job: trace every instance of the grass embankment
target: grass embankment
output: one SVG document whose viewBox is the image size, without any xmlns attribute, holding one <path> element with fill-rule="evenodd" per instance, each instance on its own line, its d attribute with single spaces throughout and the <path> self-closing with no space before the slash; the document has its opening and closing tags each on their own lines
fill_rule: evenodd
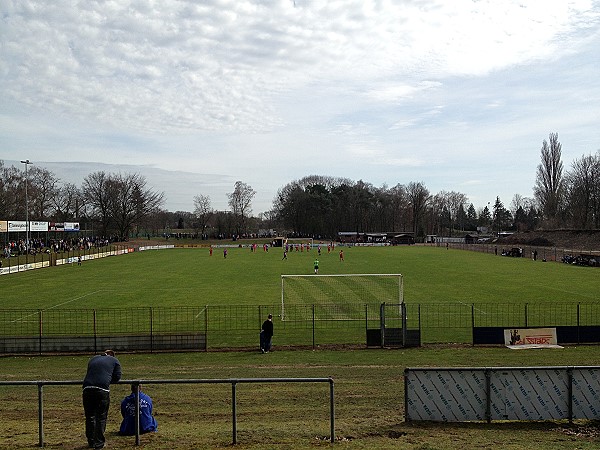
<svg viewBox="0 0 600 450">
<path fill-rule="evenodd" d="M 174 379 L 260 377 L 334 377 L 335 383 L 337 448 L 368 449 L 455 449 L 495 448 L 516 449 L 591 449 L 599 446 L 595 424 L 542 423 L 442 424 L 404 422 L 403 372 L 406 367 L 442 366 L 457 367 L 580 365 L 600 365 L 600 348 L 593 346 L 570 347 L 559 349 L 514 351 L 505 348 L 435 347 L 408 350 L 304 351 L 275 351 L 266 355 L 253 352 L 221 352 L 148 355 L 118 354 L 123 367 L 125 379 Z M 238 441 L 240 448 L 261 450 L 271 448 L 307 449 L 329 446 L 328 384 L 237 385 Z M 230 385 L 147 385 L 144 390 L 154 398 L 159 433 L 142 436 L 143 449 L 189 449 L 230 447 L 232 437 Z M 79 387 L 49 387 L 45 388 L 45 448 L 84 449 L 83 417 Z M 32 449 L 37 443 L 37 391 L 35 387 L 0 387 L 0 448 Z M 5 358 L 1 359 L 3 380 L 32 379 L 82 379 L 88 357 L 58 356 L 57 357 Z M 129 392 L 127 386 L 113 386 L 108 431 L 108 448 L 134 448 L 134 438 L 116 436 L 119 423 L 118 401 Z"/>
</svg>

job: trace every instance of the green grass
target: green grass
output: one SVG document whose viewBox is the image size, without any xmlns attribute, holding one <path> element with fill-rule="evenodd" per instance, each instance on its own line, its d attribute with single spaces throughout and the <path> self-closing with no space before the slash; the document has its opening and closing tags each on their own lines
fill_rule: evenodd
<svg viewBox="0 0 600 450">
<path fill-rule="evenodd" d="M 285 339 L 310 341 L 311 327 L 276 323 L 275 351 L 265 356 L 253 351 L 161 354 L 120 354 L 125 379 L 175 379 L 252 377 L 334 377 L 336 385 L 336 447 L 358 449 L 458 449 L 485 448 L 530 449 L 597 449 L 598 431 L 595 423 L 579 423 L 407 424 L 403 422 L 403 368 L 435 366 L 454 367 L 600 365 L 599 346 L 570 346 L 563 349 L 514 351 L 503 348 L 477 348 L 446 345 L 396 350 L 364 349 L 336 351 L 281 350 L 276 347 Z M 210 257 L 207 249 L 184 249 L 143 252 L 66 266 L 1 276 L 2 308 L 43 309 L 48 316 L 63 309 L 156 308 L 167 311 L 173 306 L 202 308 L 206 305 L 228 308 L 237 323 L 214 322 L 223 340 L 233 333 L 229 326 L 259 327 L 258 306 L 280 304 L 280 274 L 310 274 L 315 253 L 290 253 L 288 261 L 281 261 L 281 251 L 259 252 L 232 248 L 226 261 L 218 250 Z M 545 304 L 562 321 L 564 312 L 558 305 L 568 302 L 598 303 L 600 280 L 598 269 L 427 247 L 399 247 L 391 248 L 346 248 L 344 263 L 339 262 L 337 252 L 320 256 L 320 273 L 403 273 L 404 293 L 409 307 L 433 308 L 426 333 L 460 333 L 463 321 L 470 327 L 471 304 L 490 305 L 478 314 L 512 311 L 510 305 Z M 238 387 L 238 440 L 242 449 L 297 449 L 328 448 L 327 385 L 242 385 Z M 141 437 L 144 449 L 189 449 L 229 447 L 231 442 L 231 388 L 227 385 L 148 385 L 145 390 L 154 398 L 160 432 Z M 46 448 L 84 449 L 83 417 L 79 387 L 44 387 Z M 0 387 L 0 392 L 0 448 L 31 449 L 37 444 L 37 387 Z M 87 356 L 1 357 L 0 380 L 78 380 L 84 377 Z M 109 448 L 135 448 L 133 439 L 114 435 L 119 423 L 117 403 L 127 392 L 127 386 L 115 386 L 108 428 Z M 356 333 L 350 323 L 318 324 L 322 336 Z M 456 330 L 446 329 L 449 319 L 458 324 Z M 244 322 L 237 315 L 257 313 Z"/>
<path fill-rule="evenodd" d="M 405 367 L 449 366 L 454 367 L 600 365 L 600 349 L 594 346 L 568 347 L 561 349 L 515 351 L 504 348 L 484 348 L 432 346 L 409 350 L 302 351 L 276 351 L 265 356 L 254 352 L 221 352 L 162 354 L 119 354 L 126 380 L 134 380 L 257 377 L 334 377 L 335 383 L 337 449 L 469 449 L 482 448 L 535 449 L 594 449 L 598 444 L 596 424 L 583 422 L 571 425 L 565 422 L 440 424 L 404 422 L 403 373 Z M 238 385 L 237 407 L 239 448 L 256 450 L 277 448 L 292 449 L 329 448 L 328 384 Z M 143 389 L 154 398 L 159 433 L 140 437 L 144 449 L 193 449 L 230 447 L 231 439 L 231 385 L 154 385 L 148 382 Z M 83 417 L 79 386 L 45 386 L 44 390 L 45 410 L 45 449 L 82 449 L 84 444 Z M 37 387 L 0 387 L 0 447 L 18 449 L 33 448 L 37 442 Z M 58 380 L 78 380 L 84 377 L 87 356 L 29 357 L 0 358 L 3 380 L 43 379 Z M 115 435 L 119 422 L 118 401 L 128 393 L 128 386 L 118 385 L 112 388 L 112 403 L 107 431 L 109 448 L 135 448 L 133 437 L 124 438 Z"/>
<path fill-rule="evenodd" d="M 211 257 L 207 248 L 148 251 L 84 262 L 83 266 L 67 265 L 3 276 L 3 294 L 1 308 L 30 308 L 23 318 L 4 315 L 4 334 L 35 334 L 39 326 L 35 310 L 43 311 L 45 333 L 90 333 L 91 309 L 98 309 L 97 320 L 101 330 L 130 333 L 148 330 L 148 308 L 155 308 L 154 329 L 158 332 L 173 327 L 203 329 L 205 308 L 208 304 L 208 346 L 218 347 L 254 345 L 256 331 L 268 312 L 279 313 L 280 307 L 282 274 L 312 274 L 316 252 L 291 252 L 284 262 L 280 248 L 253 253 L 247 248 L 230 248 L 227 260 L 217 248 Z M 412 247 L 345 248 L 345 262 L 340 262 L 336 251 L 320 255 L 320 274 L 369 273 L 402 273 L 404 277 L 404 297 L 409 309 L 409 325 L 414 328 L 421 325 L 423 342 L 470 342 L 472 321 L 481 326 L 525 326 L 525 305 L 527 305 L 528 325 L 573 325 L 577 323 L 577 303 L 583 303 L 579 319 L 581 324 L 597 324 L 599 320 L 600 279 L 598 269 L 503 257 L 488 254 L 432 247 Z M 364 343 L 365 306 L 354 304 L 354 322 L 335 321 L 341 310 L 322 307 L 316 310 L 317 320 L 315 327 L 315 344 Z M 305 320 L 278 323 L 277 342 L 281 345 L 312 345 L 312 324 L 304 321 L 312 316 L 311 298 L 301 305 L 288 303 L 286 308 Z M 378 327 L 378 305 L 371 302 L 367 312 L 371 327 Z M 191 308 L 175 317 L 172 307 Z M 72 310 L 76 320 L 66 320 L 64 310 Z"/>
<path fill-rule="evenodd" d="M 272 305 L 280 303 L 280 274 L 311 274 L 315 251 L 302 253 L 290 252 L 287 262 L 281 260 L 281 251 L 274 249 L 267 253 L 260 250 L 253 254 L 246 248 L 232 248 L 226 260 L 217 249 L 211 258 L 207 249 L 181 249 L 148 251 L 84 262 L 83 266 L 69 265 L 2 276 L 3 289 L 2 308 L 82 308 L 229 305 Z M 405 300 L 409 303 L 417 303 L 530 302 L 545 301 L 560 302 L 569 301 L 582 302 L 597 301 L 600 297 L 600 280 L 598 269 L 578 267 L 557 263 L 545 263 L 524 258 L 516 259 L 458 250 L 448 250 L 432 247 L 345 248 L 345 262 L 340 262 L 335 252 L 320 255 L 320 274 L 361 273 L 402 273 L 404 277 Z"/>
</svg>

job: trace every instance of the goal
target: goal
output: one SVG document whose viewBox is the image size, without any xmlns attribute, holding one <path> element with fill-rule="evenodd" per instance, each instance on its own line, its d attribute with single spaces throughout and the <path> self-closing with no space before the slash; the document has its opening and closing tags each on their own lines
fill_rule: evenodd
<svg viewBox="0 0 600 450">
<path fill-rule="evenodd" d="M 364 315 L 364 305 L 379 305 L 383 303 L 396 304 L 403 303 L 403 278 L 401 274 L 339 274 L 335 275 L 281 275 L 281 319 L 301 319 L 299 311 L 308 306 L 320 306 L 335 307 L 337 318 L 341 320 L 360 317 L 361 311 Z"/>
</svg>

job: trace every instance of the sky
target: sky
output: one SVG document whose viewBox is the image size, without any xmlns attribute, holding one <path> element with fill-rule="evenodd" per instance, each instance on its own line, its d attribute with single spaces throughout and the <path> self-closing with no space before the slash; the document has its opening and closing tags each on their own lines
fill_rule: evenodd
<svg viewBox="0 0 600 450">
<path fill-rule="evenodd" d="M 463 192 L 478 210 L 499 197 L 507 208 L 515 194 L 532 198 L 541 146 L 553 131 L 559 134 L 565 171 L 574 160 L 600 150 L 600 0 L 455 0 L 451 1 L 295 0 L 105 0 L 0 0 L 0 161 L 22 168 L 24 158 L 55 173 L 63 181 L 80 185 L 86 175 L 101 170 L 111 173 L 141 173 L 151 188 L 165 194 L 165 210 L 194 211 L 193 196 L 209 195 L 213 209 L 228 210 L 227 197 L 238 179 L 254 188 L 253 214 L 269 211 L 279 188 L 311 174 L 341 177 L 383 187 L 422 181 L 433 195 L 441 191 Z"/>
</svg>

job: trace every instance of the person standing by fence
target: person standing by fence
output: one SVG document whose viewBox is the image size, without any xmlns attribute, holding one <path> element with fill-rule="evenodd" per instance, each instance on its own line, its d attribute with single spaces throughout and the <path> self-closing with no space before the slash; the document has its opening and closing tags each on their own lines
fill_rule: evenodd
<svg viewBox="0 0 600 450">
<path fill-rule="evenodd" d="M 110 402 L 110 384 L 118 382 L 122 375 L 120 362 L 115 356 L 114 351 L 110 350 L 106 350 L 103 354 L 95 356 L 88 361 L 87 372 L 83 382 L 83 392 L 82 396 L 85 415 L 86 420 L 85 425 L 86 437 L 90 448 L 101 449 L 105 446 L 105 435 L 106 424 Z"/>
<path fill-rule="evenodd" d="M 272 314 L 269 314 L 267 320 L 264 321 L 262 325 L 262 330 L 260 334 L 260 345 L 262 353 L 267 353 L 270 351 L 272 342 L 272 337 L 274 333 L 274 329 L 272 319 Z"/>
</svg>

